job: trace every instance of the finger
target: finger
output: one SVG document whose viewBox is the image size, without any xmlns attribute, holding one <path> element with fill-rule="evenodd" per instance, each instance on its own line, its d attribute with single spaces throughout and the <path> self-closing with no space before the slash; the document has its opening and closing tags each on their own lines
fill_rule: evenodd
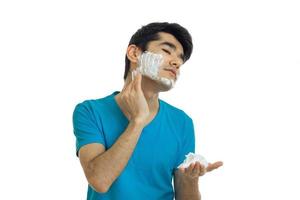
<svg viewBox="0 0 300 200">
<path fill-rule="evenodd" d="M 222 166 L 223 164 L 223 162 L 219 161 L 214 163 L 213 164 L 209 163 L 208 167 L 205 169 L 209 172 L 218 168 Z"/>
<path fill-rule="evenodd" d="M 199 176 L 203 176 L 207 171 L 205 166 L 202 164 L 200 166 L 200 172 Z"/>
<path fill-rule="evenodd" d="M 185 172 L 185 168 L 183 167 L 181 167 L 179 168 L 180 172 L 184 173 Z"/>
<path fill-rule="evenodd" d="M 140 90 L 141 90 L 142 75 L 141 73 L 137 71 L 136 73 L 134 82 L 133 82 L 135 89 Z"/>
<path fill-rule="evenodd" d="M 195 166 L 195 163 L 191 163 L 187 169 L 186 167 L 186 173 L 187 173 L 191 174 Z"/>
<path fill-rule="evenodd" d="M 125 83 L 122 89 L 121 93 L 124 93 L 127 89 L 128 91 L 128 88 L 129 84 L 125 82 Z"/>
<path fill-rule="evenodd" d="M 133 74 L 133 70 L 132 72 L 128 72 L 131 73 L 131 80 L 130 78 L 128 78 L 126 79 L 124 85 L 122 89 L 122 92 L 126 90 L 127 90 L 127 89 L 130 84 L 131 82 L 132 84 L 132 78 L 134 73 Z M 129 75 L 130 75 L 130 74 L 127 74 Z"/>
<path fill-rule="evenodd" d="M 125 84 L 122 91 L 126 90 L 126 89 L 131 87 L 132 85 L 133 83 L 134 85 L 134 80 L 137 78 L 135 78 L 137 75 L 137 70 L 133 70 L 129 73 L 131 73 L 131 79 L 129 78 L 126 79 Z"/>
<path fill-rule="evenodd" d="M 134 79 L 135 71 L 132 71 L 131 74 L 131 81 L 135 80 Z"/>
<path fill-rule="evenodd" d="M 195 166 L 193 170 L 193 175 L 196 177 L 198 177 L 201 172 L 201 165 L 198 161 L 197 163 L 196 161 Z"/>
<path fill-rule="evenodd" d="M 130 93 L 132 85 L 131 83 L 126 83 L 128 84 L 125 84 L 121 92 L 122 93 Z"/>
</svg>

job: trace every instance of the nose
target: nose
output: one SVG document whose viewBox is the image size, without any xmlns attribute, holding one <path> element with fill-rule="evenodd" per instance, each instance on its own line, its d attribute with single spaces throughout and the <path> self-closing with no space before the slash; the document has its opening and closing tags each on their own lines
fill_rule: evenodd
<svg viewBox="0 0 300 200">
<path fill-rule="evenodd" d="M 170 64 L 171 66 L 177 68 L 175 69 L 179 69 L 180 65 L 180 62 L 176 59 L 172 59 L 170 62 Z"/>
</svg>

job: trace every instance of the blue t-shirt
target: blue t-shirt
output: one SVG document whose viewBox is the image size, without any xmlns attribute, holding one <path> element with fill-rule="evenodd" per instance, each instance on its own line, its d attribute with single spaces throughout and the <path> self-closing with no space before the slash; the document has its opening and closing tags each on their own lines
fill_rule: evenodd
<svg viewBox="0 0 300 200">
<path fill-rule="evenodd" d="M 185 155 L 191 152 L 195 152 L 195 140 L 193 123 L 191 118 L 181 110 L 159 99 L 159 110 L 154 119 L 143 129 L 133 153 L 126 166 L 118 178 L 114 181 L 109 190 L 105 193 L 99 193 L 95 191 L 88 185 L 87 200 L 119 200 L 123 199 L 138 200 L 173 200 L 174 196 L 172 181 L 174 173 L 178 166 L 185 159 Z M 114 97 L 118 92 L 112 94 L 100 99 L 86 100 L 76 106 L 73 115 L 73 123 L 74 133 L 76 137 L 76 154 L 78 157 L 78 152 L 81 147 L 87 144 L 94 143 L 101 143 L 107 150 L 115 143 L 118 138 L 125 130 L 129 122 L 118 105 Z"/>
</svg>

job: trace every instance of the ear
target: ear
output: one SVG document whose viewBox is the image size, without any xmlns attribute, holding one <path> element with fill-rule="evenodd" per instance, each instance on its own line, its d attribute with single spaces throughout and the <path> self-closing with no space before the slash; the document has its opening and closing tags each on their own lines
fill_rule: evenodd
<svg viewBox="0 0 300 200">
<path fill-rule="evenodd" d="M 127 57 L 130 61 L 132 65 L 130 65 L 136 67 L 138 62 L 138 58 L 141 54 L 142 53 L 140 48 L 133 44 L 131 45 L 129 45 L 127 49 Z"/>
</svg>

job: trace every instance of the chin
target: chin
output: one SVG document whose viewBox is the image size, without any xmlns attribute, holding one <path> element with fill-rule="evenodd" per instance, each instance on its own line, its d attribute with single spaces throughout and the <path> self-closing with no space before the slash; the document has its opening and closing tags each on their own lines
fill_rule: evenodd
<svg viewBox="0 0 300 200">
<path fill-rule="evenodd" d="M 161 92 L 165 92 L 171 90 L 173 87 L 174 89 L 175 84 L 175 81 L 173 79 L 161 78 L 158 80 L 156 80 L 159 85 L 159 87 Z"/>
<path fill-rule="evenodd" d="M 159 91 L 162 92 L 166 92 L 171 90 L 172 88 L 173 87 L 169 87 L 164 85 L 160 85 L 159 87 Z"/>
</svg>

